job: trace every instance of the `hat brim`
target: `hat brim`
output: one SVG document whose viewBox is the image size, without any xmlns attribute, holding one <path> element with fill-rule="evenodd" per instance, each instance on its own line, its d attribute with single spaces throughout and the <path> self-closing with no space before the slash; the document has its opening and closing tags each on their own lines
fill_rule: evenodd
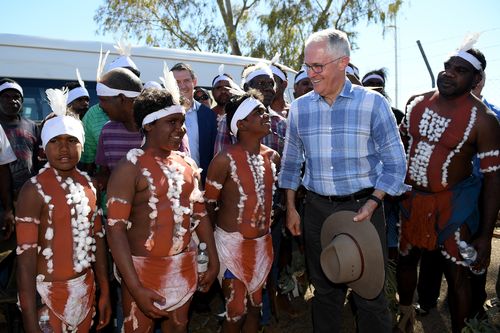
<svg viewBox="0 0 500 333">
<path fill-rule="evenodd" d="M 368 220 L 360 222 L 354 222 L 353 219 L 356 213 L 351 211 L 339 211 L 329 216 L 323 224 L 321 232 L 321 245 L 323 249 L 320 259 L 322 268 L 326 276 L 335 283 L 340 283 L 332 280 L 334 274 L 331 270 L 331 265 L 328 264 L 328 258 L 335 250 L 331 241 L 339 234 L 348 234 L 358 241 L 358 245 L 363 258 L 363 271 L 360 278 L 354 281 L 348 282 L 344 282 L 355 292 L 362 297 L 366 299 L 374 299 L 379 295 L 383 288 L 385 280 L 385 269 L 383 252 L 380 238 L 373 224 Z"/>
</svg>

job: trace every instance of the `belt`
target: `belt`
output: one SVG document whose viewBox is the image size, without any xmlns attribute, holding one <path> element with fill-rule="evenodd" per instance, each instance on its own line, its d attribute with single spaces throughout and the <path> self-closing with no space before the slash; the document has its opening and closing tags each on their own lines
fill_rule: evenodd
<svg viewBox="0 0 500 333">
<path fill-rule="evenodd" d="M 337 195 L 327 196 L 318 194 L 314 192 L 310 191 L 309 192 L 313 193 L 317 196 L 323 199 L 333 202 L 342 202 L 353 201 L 361 199 L 366 197 L 373 193 L 374 189 L 373 187 L 371 188 L 366 188 L 356 192 L 349 195 L 335 196 Z"/>
</svg>

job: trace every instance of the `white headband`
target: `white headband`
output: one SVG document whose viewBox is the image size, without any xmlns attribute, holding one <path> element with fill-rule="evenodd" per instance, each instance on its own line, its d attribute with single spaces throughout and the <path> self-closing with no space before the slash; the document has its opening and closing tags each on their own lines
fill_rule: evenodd
<svg viewBox="0 0 500 333">
<path fill-rule="evenodd" d="M 136 65 L 129 56 L 122 55 L 109 64 L 107 71 L 108 70 L 109 71 L 116 68 L 122 68 L 129 67 L 138 70 L 137 66 Z"/>
<path fill-rule="evenodd" d="M 249 82 L 254 78 L 260 75 L 263 75 L 268 76 L 271 78 L 273 78 L 273 74 L 270 68 L 268 67 L 264 67 L 255 70 L 251 72 L 244 78 L 244 82 L 248 83 Z"/>
<path fill-rule="evenodd" d="M 60 135 L 67 134 L 76 137 L 83 147 L 85 141 L 84 138 L 84 130 L 81 121 L 71 116 L 56 116 L 46 121 L 43 126 L 41 133 L 41 136 L 43 148 L 45 148 L 48 142 L 53 138 Z"/>
<path fill-rule="evenodd" d="M 282 81 L 287 81 L 287 79 L 283 71 L 276 66 L 275 65 L 271 65 L 270 67 L 273 74 L 278 76 Z"/>
<path fill-rule="evenodd" d="M 302 80 L 308 78 L 307 72 L 305 71 L 299 71 L 298 75 L 295 78 L 294 83 L 296 84 Z"/>
<path fill-rule="evenodd" d="M 1 85 L 0 86 L 0 92 L 1 92 L 8 89 L 12 89 L 17 90 L 23 97 L 23 91 L 20 85 L 14 82 L 6 82 Z"/>
<path fill-rule="evenodd" d="M 143 120 L 142 123 L 142 127 L 143 127 L 147 124 L 149 124 L 161 118 L 166 117 L 173 114 L 180 113 L 184 114 L 185 112 L 184 108 L 180 105 L 173 105 L 160 110 L 159 110 L 147 115 Z"/>
<path fill-rule="evenodd" d="M 367 76 L 362 80 L 363 85 L 366 81 L 367 81 L 371 79 L 376 79 L 382 82 L 383 83 L 385 83 L 385 81 L 383 77 L 377 74 L 371 74 Z"/>
<path fill-rule="evenodd" d="M 149 81 L 144 84 L 144 89 L 153 88 L 159 89 L 163 89 L 163 88 L 160 83 L 159 83 L 155 81 Z"/>
<path fill-rule="evenodd" d="M 245 118 L 257 107 L 262 105 L 263 106 L 261 102 L 253 97 L 248 97 L 250 98 L 245 99 L 239 106 L 235 112 L 231 121 L 231 132 L 236 138 L 238 130 L 237 126 L 237 122 Z"/>
<path fill-rule="evenodd" d="M 212 87 L 214 87 L 218 82 L 223 81 L 228 81 L 230 84 L 231 86 L 232 79 L 229 77 L 225 75 L 219 75 L 215 77 L 212 83 Z"/>
<path fill-rule="evenodd" d="M 357 68 L 351 67 L 349 64 L 346 68 L 346 73 L 351 75 L 354 76 L 359 77 L 359 70 Z"/>
<path fill-rule="evenodd" d="M 89 97 L 89 95 L 88 90 L 84 87 L 82 87 L 80 86 L 69 91 L 68 94 L 67 101 L 67 105 L 68 105 L 77 99 L 84 96 Z"/>
<path fill-rule="evenodd" d="M 121 94 L 125 96 L 130 98 L 134 98 L 140 95 L 140 93 L 141 92 L 116 89 L 108 87 L 102 83 L 97 83 L 96 87 L 96 91 L 98 96 L 117 96 Z"/>
<path fill-rule="evenodd" d="M 473 67 L 480 71 L 482 70 L 482 65 L 480 61 L 474 56 L 471 54 L 467 52 L 462 50 L 459 50 L 452 54 L 452 56 L 457 56 L 465 60 L 470 63 Z"/>
</svg>

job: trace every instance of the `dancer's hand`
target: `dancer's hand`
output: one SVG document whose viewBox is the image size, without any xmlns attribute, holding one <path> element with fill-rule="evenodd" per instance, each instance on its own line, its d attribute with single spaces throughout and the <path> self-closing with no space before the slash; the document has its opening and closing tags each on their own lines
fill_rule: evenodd
<svg viewBox="0 0 500 333">
<path fill-rule="evenodd" d="M 101 294 L 99 298 L 98 307 L 99 312 L 98 325 L 95 330 L 100 330 L 108 325 L 111 319 L 112 310 L 111 307 L 111 303 L 108 295 L 103 295 Z"/>
<path fill-rule="evenodd" d="M 213 283 L 214 282 L 218 272 L 219 268 L 214 266 L 219 266 L 217 265 L 211 265 L 209 262 L 209 266 L 207 271 L 199 275 L 198 286 L 198 290 L 202 292 L 207 292 L 210 288 Z"/>
<path fill-rule="evenodd" d="M 163 305 L 165 303 L 165 299 L 160 295 L 151 289 L 141 287 L 134 290 L 133 296 L 139 309 L 147 316 L 151 318 L 157 319 L 163 317 L 168 317 L 168 312 L 159 309 L 155 304 Z"/>
<path fill-rule="evenodd" d="M 290 232 L 293 236 L 299 236 L 301 233 L 300 220 L 300 216 L 296 209 L 291 207 L 288 207 L 286 213 L 286 225 Z"/>
<path fill-rule="evenodd" d="M 472 241 L 472 246 L 476 249 L 477 253 L 477 257 L 475 262 L 471 265 L 473 269 L 479 271 L 488 267 L 490 263 L 491 249 L 491 237 L 479 237 Z"/>
</svg>

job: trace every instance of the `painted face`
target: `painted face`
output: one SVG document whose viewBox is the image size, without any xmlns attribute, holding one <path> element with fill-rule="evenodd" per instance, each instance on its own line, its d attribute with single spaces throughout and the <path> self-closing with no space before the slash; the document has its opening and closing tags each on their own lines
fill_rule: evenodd
<svg viewBox="0 0 500 333">
<path fill-rule="evenodd" d="M 437 82 L 437 86 L 440 94 L 445 97 L 457 97 L 467 93 L 479 82 L 480 76 L 471 64 L 465 60 L 459 57 L 454 56 L 444 63 L 444 70 L 438 74 Z"/>
<path fill-rule="evenodd" d="M 258 75 L 249 82 L 248 85 L 251 88 L 258 90 L 262 94 L 264 98 L 263 103 L 265 107 L 269 106 L 273 100 L 276 94 L 275 82 L 273 78 L 266 75 Z"/>
<path fill-rule="evenodd" d="M 309 78 L 305 78 L 301 80 L 294 85 L 294 94 L 295 98 L 297 98 L 313 90 L 313 86 L 311 81 Z"/>
<path fill-rule="evenodd" d="M 345 68 L 349 61 L 349 57 L 332 54 L 327 47 L 327 41 L 319 41 L 317 42 L 312 42 L 305 48 L 304 61 L 307 71 L 308 76 L 311 80 L 315 92 L 324 97 L 336 97 L 337 88 L 341 83 L 345 81 Z"/>
<path fill-rule="evenodd" d="M 4 115 L 8 117 L 17 116 L 21 112 L 23 103 L 23 98 L 20 92 L 14 89 L 6 89 L 0 93 L 0 112 Z"/>
<path fill-rule="evenodd" d="M 262 134 L 263 137 L 271 132 L 271 127 L 270 116 L 266 108 L 262 106 L 258 106 L 245 118 L 241 121 L 244 121 L 246 130 L 253 132 L 257 134 Z"/>
<path fill-rule="evenodd" d="M 87 111 L 88 112 L 90 99 L 86 96 L 83 96 L 76 99 L 69 105 L 72 111 L 78 114 L 78 115 L 81 120 Z"/>
<path fill-rule="evenodd" d="M 231 87 L 229 83 L 229 81 L 223 80 L 218 82 L 213 86 L 212 93 L 214 99 L 218 105 L 223 107 L 229 101 L 231 97 L 231 93 L 229 91 Z"/>
<path fill-rule="evenodd" d="M 191 101 L 193 98 L 194 87 L 197 85 L 197 80 L 192 78 L 191 73 L 187 70 L 174 70 L 172 72 L 175 78 L 179 88 L 181 95 L 186 99 Z"/>
<path fill-rule="evenodd" d="M 147 133 L 147 141 L 153 145 L 169 151 L 178 150 L 181 144 L 183 136 L 185 135 L 186 131 L 184 124 L 185 120 L 185 116 L 179 112 L 159 119 L 153 123 L 145 126 Z"/>
<path fill-rule="evenodd" d="M 76 137 L 66 134 L 62 134 L 50 139 L 44 149 L 50 165 L 55 169 L 63 173 L 74 169 L 79 161 L 82 151 L 82 145 Z"/>
</svg>

